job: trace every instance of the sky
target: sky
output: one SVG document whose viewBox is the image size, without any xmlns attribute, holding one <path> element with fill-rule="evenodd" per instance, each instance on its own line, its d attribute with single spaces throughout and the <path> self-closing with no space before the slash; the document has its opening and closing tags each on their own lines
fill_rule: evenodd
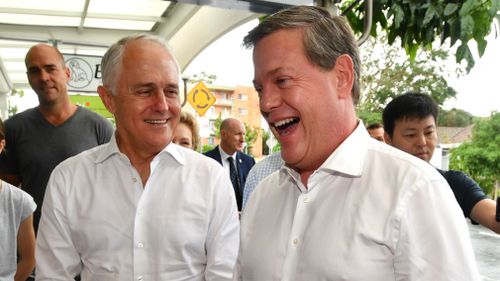
<svg viewBox="0 0 500 281">
<path fill-rule="evenodd" d="M 484 56 L 478 59 L 475 44 L 470 44 L 471 51 L 475 56 L 476 64 L 468 75 L 458 78 L 451 77 L 448 82 L 458 93 L 456 99 L 451 99 L 444 104 L 445 109 L 457 108 L 462 109 L 476 116 L 489 117 L 492 111 L 500 111 L 500 38 L 495 38 L 493 31 L 487 38 L 488 44 Z M 253 86 L 252 82 L 253 76 L 252 52 L 241 46 L 242 39 L 250 29 L 257 25 L 257 20 L 253 20 L 231 31 L 213 43 L 197 56 L 184 72 L 184 77 L 204 71 L 209 74 L 214 74 L 218 77 L 214 84 L 228 86 L 242 85 L 247 86 Z"/>
<path fill-rule="evenodd" d="M 474 44 L 469 45 L 475 57 L 476 64 L 469 74 L 458 79 L 451 78 L 447 81 L 458 93 L 457 97 L 446 102 L 443 108 L 448 109 L 455 108 L 462 109 L 476 116 L 487 117 L 494 111 L 500 111 L 500 38 L 495 38 L 493 32 L 487 37 L 488 45 L 482 58 L 477 58 L 477 52 Z M 243 38 L 247 32 L 257 25 L 257 19 L 242 25 L 221 37 L 210 45 L 195 58 L 183 73 L 183 77 L 200 73 L 204 71 L 209 74 L 215 74 L 217 78 L 215 84 L 222 86 L 252 86 L 253 72 L 252 51 L 241 46 Z M 19 108 L 23 110 L 37 105 L 36 94 L 28 91 L 25 95 L 33 98 L 24 98 Z"/>
</svg>

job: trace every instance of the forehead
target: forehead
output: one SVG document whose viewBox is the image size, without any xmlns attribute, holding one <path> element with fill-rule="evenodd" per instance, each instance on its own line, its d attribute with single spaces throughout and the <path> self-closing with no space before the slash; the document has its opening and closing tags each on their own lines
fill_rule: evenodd
<svg viewBox="0 0 500 281">
<path fill-rule="evenodd" d="M 307 61 L 305 50 L 303 43 L 303 30 L 296 28 L 291 29 L 284 29 L 278 30 L 264 37 L 256 43 L 253 53 L 253 58 L 256 70 L 261 69 L 265 71 L 273 71 L 279 67 L 293 67 L 299 62 Z"/>
<path fill-rule="evenodd" d="M 45 65 L 59 65 L 63 62 L 61 57 L 59 53 L 53 48 L 49 46 L 42 45 L 38 45 L 30 49 L 26 57 L 26 66 L 28 67 L 38 65 L 42 66 Z"/>
<path fill-rule="evenodd" d="M 177 79 L 179 76 L 179 69 L 173 56 L 165 47 L 154 41 L 139 39 L 130 42 L 126 44 L 122 58 L 122 64 L 127 72 L 145 72 L 149 75 L 153 75 L 158 74 L 157 71 L 167 72 L 169 76 L 173 77 Z"/>
<path fill-rule="evenodd" d="M 429 114 L 429 116 L 421 118 L 417 117 L 411 117 L 403 118 L 396 120 L 395 125 L 395 129 L 399 129 L 403 130 L 408 129 L 424 129 L 430 127 L 435 127 L 435 121 L 433 116 Z"/>
</svg>

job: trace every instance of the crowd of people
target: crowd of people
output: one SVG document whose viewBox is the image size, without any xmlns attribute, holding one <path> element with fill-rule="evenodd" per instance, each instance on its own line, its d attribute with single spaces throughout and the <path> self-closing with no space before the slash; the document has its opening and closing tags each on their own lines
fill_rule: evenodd
<svg viewBox="0 0 500 281">
<path fill-rule="evenodd" d="M 455 280 L 472 281 L 480 279 L 464 215 L 500 234 L 500 223 L 495 220 L 496 203 L 487 197 L 474 181 L 461 172 L 437 170 L 428 163 L 437 144 L 436 124 L 438 112 L 436 103 L 424 93 L 404 93 L 392 100 L 383 111 L 383 124 L 364 125 L 356 115 L 355 106 L 360 94 L 361 62 L 355 38 L 346 20 L 315 6 L 294 6 L 267 17 L 243 39 L 244 45 L 253 49 L 254 85 L 259 97 L 259 109 L 282 149 L 257 163 L 253 157 L 243 152 L 246 131 L 243 121 L 230 117 L 220 123 L 220 143 L 212 150 L 200 154 L 199 128 L 194 115 L 181 110 L 179 95 L 180 68 L 166 41 L 154 35 L 142 34 L 126 37 L 113 44 L 102 58 L 102 84 L 97 91 L 107 110 L 114 115 L 116 129 L 105 119 L 70 102 L 66 86 L 70 74 L 58 49 L 44 44 L 33 45 L 26 56 L 27 75 L 31 86 L 38 95 L 39 105 L 0 123 L 0 178 L 0 220 L 8 223 L 0 232 L 0 280 L 26 280 L 35 267 L 35 280 L 270 280 Z"/>
</svg>

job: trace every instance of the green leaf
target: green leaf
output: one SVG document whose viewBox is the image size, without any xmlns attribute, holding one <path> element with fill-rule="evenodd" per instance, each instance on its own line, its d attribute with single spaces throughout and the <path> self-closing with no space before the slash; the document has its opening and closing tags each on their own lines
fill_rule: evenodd
<svg viewBox="0 0 500 281">
<path fill-rule="evenodd" d="M 459 62 L 463 59 L 465 59 L 467 63 L 466 70 L 468 74 L 472 68 L 475 64 L 472 54 L 469 48 L 466 43 L 463 42 L 461 46 L 457 49 L 457 62 Z M 458 60 L 459 56 L 459 50 L 461 54 L 461 58 L 460 61 Z"/>
<path fill-rule="evenodd" d="M 480 57 L 482 57 L 485 51 L 487 45 L 487 41 L 483 38 L 479 38 L 475 39 L 477 43 L 478 52 Z"/>
<path fill-rule="evenodd" d="M 467 45 L 462 43 L 457 49 L 456 54 L 456 62 L 459 63 L 465 58 L 465 52 L 469 50 Z"/>
<path fill-rule="evenodd" d="M 459 12 L 460 17 L 465 17 L 463 16 L 468 15 L 477 4 L 478 1 L 476 0 L 468 0 L 464 2 Z"/>
<path fill-rule="evenodd" d="M 474 26 L 474 19 L 469 15 L 464 16 L 466 17 L 462 17 L 460 24 L 460 37 L 462 38 L 466 38 L 471 37 L 472 34 L 473 36 Z"/>
<path fill-rule="evenodd" d="M 492 4 L 489 10 L 489 16 L 492 17 L 493 17 L 499 12 L 500 8 L 500 0 L 492 0 Z"/>
<path fill-rule="evenodd" d="M 458 5 L 455 3 L 448 3 L 445 8 L 444 12 L 444 16 L 448 16 L 452 14 L 458 9 Z M 499 1 L 500 1 L 500 0 L 497 0 Z"/>
<path fill-rule="evenodd" d="M 394 12 L 394 22 L 396 30 L 398 28 L 399 28 L 401 23 L 404 19 L 404 12 L 400 5 L 399 5 L 396 3 L 395 2 L 392 6 L 393 14 Z"/>
<path fill-rule="evenodd" d="M 422 25 L 427 25 L 436 15 L 437 17 L 437 11 L 435 7 L 430 5 L 426 12 L 424 18 Z"/>
<path fill-rule="evenodd" d="M 460 37 L 460 21 L 454 19 L 449 21 L 450 25 L 450 46 L 453 46 Z"/>
</svg>

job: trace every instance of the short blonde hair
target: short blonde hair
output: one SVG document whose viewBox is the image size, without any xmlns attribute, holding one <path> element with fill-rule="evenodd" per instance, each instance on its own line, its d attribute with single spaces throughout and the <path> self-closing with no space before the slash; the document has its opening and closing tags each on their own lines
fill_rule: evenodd
<svg viewBox="0 0 500 281">
<path fill-rule="evenodd" d="M 181 111 L 180 117 L 180 121 L 179 122 L 187 125 L 190 129 L 192 133 L 193 149 L 193 150 L 197 151 L 199 149 L 200 143 L 199 127 L 196 118 L 190 113 L 186 111 Z"/>
</svg>

